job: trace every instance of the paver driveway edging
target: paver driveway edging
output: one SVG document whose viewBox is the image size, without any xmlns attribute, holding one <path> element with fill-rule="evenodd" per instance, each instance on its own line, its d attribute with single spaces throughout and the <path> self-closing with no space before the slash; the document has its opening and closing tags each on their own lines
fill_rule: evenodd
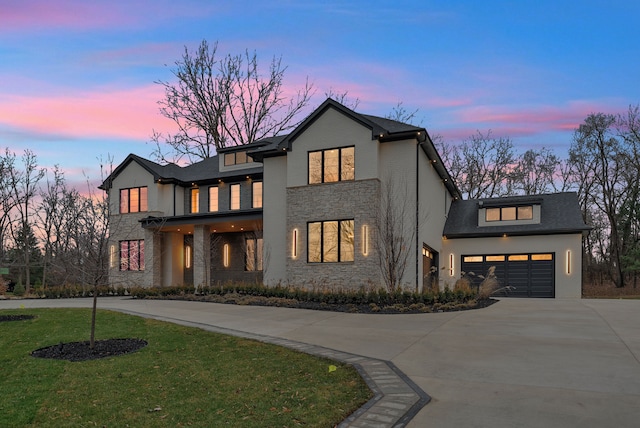
<svg viewBox="0 0 640 428">
<path fill-rule="evenodd" d="M 312 355 L 350 364 L 355 368 L 375 395 L 371 399 L 343 421 L 337 427 L 370 428 L 397 428 L 404 427 L 432 398 L 427 394 L 391 362 L 295 341 L 264 335 L 225 328 L 203 323 L 182 320 L 177 318 L 153 315 L 128 310 L 114 309 L 120 312 L 132 315 L 164 321 L 228 335 L 245 338 L 289 348 Z"/>
</svg>

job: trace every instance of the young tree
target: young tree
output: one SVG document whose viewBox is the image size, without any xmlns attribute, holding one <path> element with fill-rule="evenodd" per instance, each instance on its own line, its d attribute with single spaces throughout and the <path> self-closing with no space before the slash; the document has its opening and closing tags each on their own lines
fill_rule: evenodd
<svg viewBox="0 0 640 428">
<path fill-rule="evenodd" d="M 165 99 L 159 102 L 161 114 L 172 121 L 178 129 L 175 133 L 166 135 L 154 131 L 152 139 L 156 144 L 155 156 L 162 161 L 167 161 L 161 145 L 167 145 L 173 160 L 185 158 L 191 163 L 214 155 L 216 149 L 249 143 L 262 138 L 279 134 L 295 127 L 298 114 L 309 104 L 313 89 L 309 82 L 292 97 L 286 95 L 284 89 L 284 74 L 286 69 L 281 62 L 281 58 L 273 58 L 265 75 L 259 70 L 257 54 L 246 51 L 242 54 L 219 57 L 217 42 L 210 46 L 204 39 L 194 53 L 185 48 L 181 59 L 176 62 L 172 72 L 177 82 L 156 81 L 165 89 Z"/>
<path fill-rule="evenodd" d="M 382 182 L 381 198 L 379 207 L 375 207 L 377 212 L 375 226 L 375 237 L 374 242 L 376 253 L 378 257 L 378 263 L 387 291 L 392 292 L 399 289 L 402 285 L 415 237 L 415 227 L 410 219 L 413 214 L 410 204 L 411 198 L 407 193 L 407 186 L 398 185 L 393 179 L 388 178 Z"/>
</svg>

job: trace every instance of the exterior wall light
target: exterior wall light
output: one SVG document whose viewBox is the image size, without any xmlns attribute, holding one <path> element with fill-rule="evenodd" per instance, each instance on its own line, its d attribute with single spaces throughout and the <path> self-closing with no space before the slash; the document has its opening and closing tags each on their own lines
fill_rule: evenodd
<svg viewBox="0 0 640 428">
<path fill-rule="evenodd" d="M 364 256 L 368 256 L 369 252 L 369 245 L 368 226 L 363 224 L 362 229 L 362 253 Z"/>
<path fill-rule="evenodd" d="M 292 235 L 292 258 L 296 259 L 298 256 L 298 229 L 294 229 Z"/>
<path fill-rule="evenodd" d="M 230 244 L 224 244 L 223 249 L 223 263 L 224 267 L 229 267 L 230 258 L 229 245 Z"/>
<path fill-rule="evenodd" d="M 454 254 L 452 253 L 450 253 L 449 258 L 449 272 L 451 277 L 453 277 L 455 273 L 454 258 Z"/>
<path fill-rule="evenodd" d="M 571 252 L 572 251 L 568 250 L 566 252 L 566 273 L 567 275 L 571 275 Z"/>
</svg>

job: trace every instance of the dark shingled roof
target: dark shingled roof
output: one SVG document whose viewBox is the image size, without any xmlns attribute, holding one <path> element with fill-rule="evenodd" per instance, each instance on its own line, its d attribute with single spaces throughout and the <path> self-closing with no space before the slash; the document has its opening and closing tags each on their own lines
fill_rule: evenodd
<svg viewBox="0 0 640 428">
<path fill-rule="evenodd" d="M 501 236 L 505 234 L 513 236 L 562 234 L 569 233 L 580 233 L 590 230 L 589 226 L 584 223 L 581 212 L 577 194 L 572 192 L 526 196 L 519 196 L 472 200 L 458 200 L 453 202 L 442 234 L 447 238 L 463 238 Z M 530 204 L 534 205 L 541 204 L 541 222 L 537 224 L 478 226 L 478 211 L 481 202 L 484 207 L 491 206 L 513 206 Z"/>
<path fill-rule="evenodd" d="M 219 159 L 217 155 L 184 167 L 174 164 L 161 165 L 131 153 L 113 172 L 101 185 L 100 188 L 107 189 L 111 187 L 112 180 L 128 165 L 132 162 L 136 162 L 154 176 L 154 181 L 172 182 L 184 186 L 189 186 L 193 183 L 202 184 L 232 177 L 242 177 L 248 175 L 254 175 L 263 173 L 263 168 L 261 164 L 257 166 L 250 168 L 226 171 L 219 171 Z"/>
</svg>

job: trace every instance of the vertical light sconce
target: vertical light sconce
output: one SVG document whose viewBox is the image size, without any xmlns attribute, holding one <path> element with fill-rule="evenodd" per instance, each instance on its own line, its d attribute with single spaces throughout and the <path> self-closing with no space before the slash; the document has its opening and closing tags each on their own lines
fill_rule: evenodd
<svg viewBox="0 0 640 428">
<path fill-rule="evenodd" d="M 229 267 L 230 258 L 229 255 L 229 244 L 224 244 L 223 249 L 223 263 L 224 267 Z"/>
<path fill-rule="evenodd" d="M 450 253 L 449 258 L 449 272 L 451 277 L 453 277 L 455 273 L 454 266 L 454 254 L 452 253 Z"/>
<path fill-rule="evenodd" d="M 568 250 L 566 252 L 566 273 L 567 275 L 571 275 L 571 252 L 572 251 Z"/>
<path fill-rule="evenodd" d="M 191 246 L 187 245 L 185 247 L 185 267 L 187 268 L 191 268 L 192 266 L 192 250 Z"/>
<path fill-rule="evenodd" d="M 116 249 L 115 245 L 111 245 L 110 248 L 110 267 L 115 267 L 116 253 Z"/>
<path fill-rule="evenodd" d="M 362 229 L 362 253 L 364 256 L 368 256 L 369 247 L 368 226 L 363 224 Z"/>
<path fill-rule="evenodd" d="M 298 229 L 294 229 L 292 235 L 292 258 L 296 259 L 298 256 Z"/>
</svg>

